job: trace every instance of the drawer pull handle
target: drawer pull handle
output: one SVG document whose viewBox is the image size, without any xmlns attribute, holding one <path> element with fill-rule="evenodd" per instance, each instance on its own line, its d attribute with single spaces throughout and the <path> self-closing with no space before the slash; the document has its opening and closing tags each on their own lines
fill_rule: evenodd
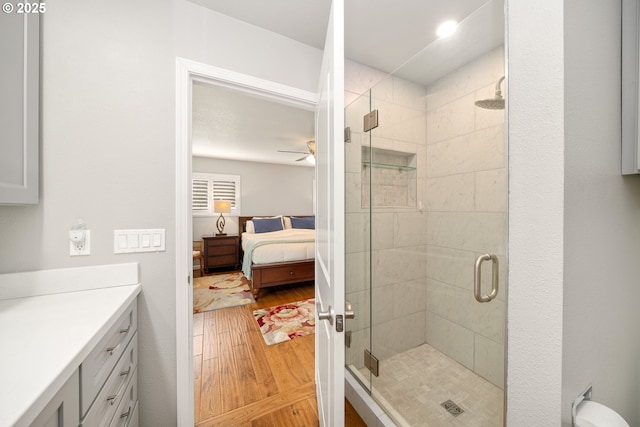
<svg viewBox="0 0 640 427">
<path fill-rule="evenodd" d="M 120 373 L 119 375 L 121 376 L 125 376 L 129 375 L 129 374 L 131 370 L 131 365 L 127 370 Z"/>
<path fill-rule="evenodd" d="M 108 401 L 111 406 L 115 403 L 115 401 L 117 398 L 117 394 L 115 395 L 109 396 L 106 400 Z"/>
<path fill-rule="evenodd" d="M 106 352 L 110 353 L 109 354 L 109 355 L 113 355 L 113 352 L 120 346 L 121 342 L 117 342 L 119 343 L 115 345 L 106 349 Z M 119 330 L 119 333 L 122 334 L 126 334 L 130 331 L 131 327 L 131 324 L 129 324 L 129 325 L 127 328 Z"/>
<path fill-rule="evenodd" d="M 130 405 L 127 411 L 127 412 L 121 414 L 120 416 L 121 420 L 122 418 L 126 418 L 129 417 L 131 410 L 131 408 Z"/>
<path fill-rule="evenodd" d="M 294 275 L 294 272 L 292 271 L 289 272 L 290 275 Z"/>
</svg>

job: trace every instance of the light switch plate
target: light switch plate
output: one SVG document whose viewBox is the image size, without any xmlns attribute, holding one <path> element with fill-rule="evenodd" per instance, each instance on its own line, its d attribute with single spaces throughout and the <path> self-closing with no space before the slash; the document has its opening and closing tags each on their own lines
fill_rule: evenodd
<svg viewBox="0 0 640 427">
<path fill-rule="evenodd" d="M 154 252 L 165 251 L 165 229 L 126 229 L 124 230 L 114 230 L 114 253 L 125 253 Z"/>
</svg>

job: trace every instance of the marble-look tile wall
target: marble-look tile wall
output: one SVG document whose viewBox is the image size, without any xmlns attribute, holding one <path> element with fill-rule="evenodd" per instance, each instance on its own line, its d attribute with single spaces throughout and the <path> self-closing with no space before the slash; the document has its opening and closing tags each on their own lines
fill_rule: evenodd
<svg viewBox="0 0 640 427">
<path fill-rule="evenodd" d="M 497 385 L 503 388 L 505 294 L 503 285 L 496 300 L 482 304 L 475 301 L 473 294 L 473 268 L 476 257 L 484 253 L 497 254 L 500 262 L 499 282 L 504 284 L 505 273 L 505 173 L 504 110 L 484 110 L 473 105 L 476 100 L 494 97 L 496 81 L 504 74 L 503 52 L 500 47 L 427 87 L 426 168 L 426 243 L 427 247 L 426 338 L 428 343 Z M 485 263 L 483 270 L 483 293 L 490 293 L 490 263 Z"/>
<path fill-rule="evenodd" d="M 421 86 L 393 76 L 387 77 L 369 68 L 347 61 L 345 87 L 349 91 L 351 82 L 369 81 L 373 87 L 369 94 L 358 97 L 352 92 L 347 93 L 346 123 L 351 129 L 351 142 L 346 145 L 346 225 L 347 299 L 353 303 L 357 318 L 347 323 L 347 329 L 352 331 L 352 345 L 347 351 L 347 363 L 361 368 L 363 361 L 363 348 L 369 348 L 380 360 L 424 343 L 426 334 L 426 215 L 415 207 L 425 204 L 426 125 L 425 88 Z M 401 199 L 387 197 L 369 212 L 367 200 L 362 197 L 363 185 L 368 185 L 367 178 L 362 175 L 362 147 L 371 144 L 376 149 L 410 159 L 416 167 L 407 181 L 398 176 L 397 182 L 407 182 L 408 196 Z M 381 176 L 390 170 L 371 168 L 370 179 L 374 184 L 373 193 L 381 194 L 389 178 Z M 363 117 L 371 108 L 379 110 L 379 127 L 368 133 L 363 133 Z M 407 171 L 391 171 L 396 175 Z"/>
<path fill-rule="evenodd" d="M 351 142 L 346 145 L 346 225 L 347 299 L 352 302 L 357 318 L 346 323 L 351 333 L 351 347 L 347 349 L 347 363 L 362 368 L 364 348 L 371 349 L 376 357 L 383 359 L 426 342 L 499 386 L 503 387 L 504 357 L 504 286 L 493 303 L 478 304 L 473 297 L 473 266 L 477 256 L 486 252 L 497 254 L 500 262 L 499 281 L 504 285 L 505 271 L 505 182 L 504 111 L 481 110 L 473 104 L 475 100 L 493 97 L 497 80 L 504 74 L 502 49 L 496 49 L 426 88 L 350 61 L 346 61 L 345 82 L 347 107 L 345 114 L 346 126 L 351 127 Z M 363 194 L 362 148 L 370 143 L 374 148 L 412 155 L 415 166 L 415 199 L 410 208 L 376 206 L 370 212 Z M 379 127 L 368 133 L 363 132 L 363 117 L 371 109 L 379 109 Z M 483 288 L 487 294 L 491 285 L 489 263 L 483 270 Z"/>
</svg>

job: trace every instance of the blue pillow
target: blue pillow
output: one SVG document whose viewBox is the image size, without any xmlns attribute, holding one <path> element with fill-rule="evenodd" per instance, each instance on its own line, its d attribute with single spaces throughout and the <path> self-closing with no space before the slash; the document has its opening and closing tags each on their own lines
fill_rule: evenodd
<svg viewBox="0 0 640 427">
<path fill-rule="evenodd" d="M 303 229 L 315 229 L 315 217 L 305 217 L 301 218 L 291 217 L 291 222 L 292 228 Z"/>
<path fill-rule="evenodd" d="M 253 219 L 254 229 L 255 233 L 262 233 L 267 232 L 278 231 L 283 229 L 282 222 L 281 218 L 266 218 L 262 219 Z"/>
</svg>

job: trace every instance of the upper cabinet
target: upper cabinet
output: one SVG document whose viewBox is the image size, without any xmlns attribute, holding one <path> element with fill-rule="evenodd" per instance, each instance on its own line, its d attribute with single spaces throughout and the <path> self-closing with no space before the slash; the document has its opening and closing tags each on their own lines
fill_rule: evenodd
<svg viewBox="0 0 640 427">
<path fill-rule="evenodd" d="M 25 205 L 38 203 L 39 157 L 39 14 L 30 7 L 27 14 L 26 3 L 6 3 L 0 16 L 0 102 L 0 204 L 10 204 Z"/>
</svg>

